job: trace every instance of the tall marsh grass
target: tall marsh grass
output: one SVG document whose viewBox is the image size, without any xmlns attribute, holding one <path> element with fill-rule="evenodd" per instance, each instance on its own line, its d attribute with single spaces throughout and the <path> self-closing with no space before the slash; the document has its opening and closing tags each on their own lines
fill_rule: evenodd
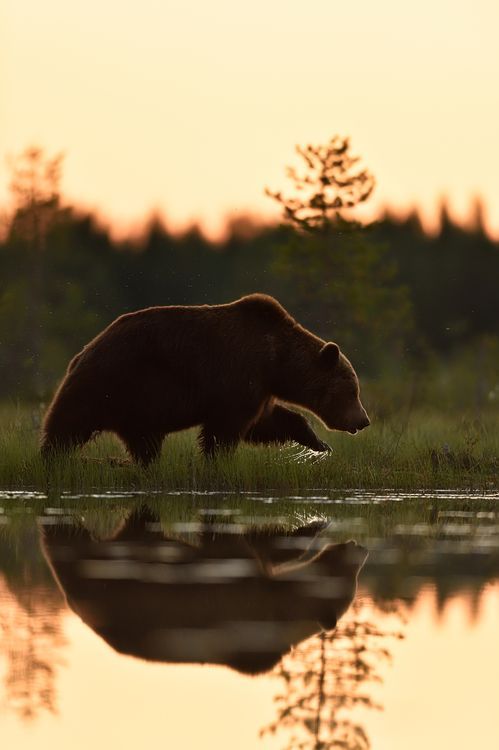
<svg viewBox="0 0 499 750">
<path fill-rule="evenodd" d="M 42 413 L 40 409 L 18 404 L 7 404 L 0 407 L 0 489 L 35 489 L 57 492 L 63 490 L 170 490 L 287 492 L 291 490 L 356 488 L 419 489 L 441 487 L 492 489 L 497 487 L 499 464 L 499 433 L 495 416 L 473 417 L 451 417 L 419 410 L 403 420 L 392 418 L 374 420 L 370 428 L 355 436 L 325 431 L 319 424 L 315 427 L 334 450 L 329 454 L 315 454 L 295 445 L 280 447 L 256 447 L 242 444 L 232 453 L 207 461 L 198 450 L 195 430 L 171 435 L 165 440 L 160 460 L 147 469 L 114 461 L 108 458 L 127 459 L 123 447 L 112 435 L 102 435 L 82 450 L 60 458 L 49 472 L 39 456 L 38 437 Z"/>
</svg>

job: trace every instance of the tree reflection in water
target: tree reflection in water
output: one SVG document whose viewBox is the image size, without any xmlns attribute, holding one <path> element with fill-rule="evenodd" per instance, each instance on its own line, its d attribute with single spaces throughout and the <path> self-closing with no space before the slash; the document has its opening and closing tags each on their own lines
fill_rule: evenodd
<svg viewBox="0 0 499 750">
<path fill-rule="evenodd" d="M 348 615 L 331 632 L 324 631 L 294 648 L 276 667 L 275 673 L 282 681 L 282 692 L 276 696 L 277 720 L 262 730 L 260 734 L 288 731 L 286 750 L 323 750 L 335 748 L 346 750 L 369 750 L 371 743 L 362 723 L 354 714 L 357 708 L 382 709 L 372 696 L 372 684 L 381 682 L 380 665 L 392 658 L 387 644 L 393 639 L 403 638 L 400 628 L 403 618 L 400 604 L 394 604 L 388 611 L 398 619 L 399 629 L 389 630 L 373 621 L 362 601 L 358 600 L 352 604 Z"/>
<path fill-rule="evenodd" d="M 24 721 L 32 721 L 42 710 L 57 714 L 57 702 L 56 679 L 59 668 L 63 662 L 61 649 L 65 644 L 61 626 L 61 598 L 53 591 L 44 586 L 25 589 L 12 594 L 0 577 L 0 598 L 2 605 L 0 612 L 1 655 L 6 660 L 6 670 L 4 679 L 5 701 L 9 709 L 15 711 Z"/>
</svg>

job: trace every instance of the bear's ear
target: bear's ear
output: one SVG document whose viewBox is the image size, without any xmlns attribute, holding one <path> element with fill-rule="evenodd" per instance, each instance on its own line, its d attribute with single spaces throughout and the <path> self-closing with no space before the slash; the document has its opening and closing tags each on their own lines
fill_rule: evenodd
<svg viewBox="0 0 499 750">
<path fill-rule="evenodd" d="M 330 367 L 334 366 L 338 363 L 340 352 L 339 348 L 337 344 L 333 342 L 328 342 L 321 348 L 320 352 L 320 356 L 322 363 Z"/>
</svg>

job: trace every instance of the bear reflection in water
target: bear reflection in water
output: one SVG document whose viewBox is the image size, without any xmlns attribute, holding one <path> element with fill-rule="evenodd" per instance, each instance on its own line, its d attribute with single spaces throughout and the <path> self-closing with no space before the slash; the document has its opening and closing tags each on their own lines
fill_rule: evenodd
<svg viewBox="0 0 499 750">
<path fill-rule="evenodd" d="M 199 525 L 196 545 L 164 535 L 157 515 L 144 506 L 132 514 L 110 540 L 96 541 L 83 525 L 64 524 L 44 527 L 43 544 L 46 557 L 71 609 L 116 651 L 148 660 L 166 662 L 224 664 L 245 673 L 254 674 L 271 669 L 291 647 L 320 631 L 333 629 L 355 596 L 358 574 L 367 556 L 367 551 L 353 541 L 335 545 L 319 534 L 325 524 L 311 524 L 293 531 L 244 529 L 233 523 L 205 522 Z"/>
</svg>

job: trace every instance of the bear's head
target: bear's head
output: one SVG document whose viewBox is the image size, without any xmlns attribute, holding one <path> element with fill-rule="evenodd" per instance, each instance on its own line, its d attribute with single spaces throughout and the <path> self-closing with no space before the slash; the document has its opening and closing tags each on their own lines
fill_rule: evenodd
<svg viewBox="0 0 499 750">
<path fill-rule="evenodd" d="M 319 350 L 317 376 L 314 380 L 313 389 L 313 410 L 322 420 L 328 428 L 347 432 L 354 434 L 368 426 L 370 422 L 368 415 L 360 400 L 359 382 L 355 371 L 351 363 L 341 352 L 337 344 L 329 341 Z"/>
</svg>

